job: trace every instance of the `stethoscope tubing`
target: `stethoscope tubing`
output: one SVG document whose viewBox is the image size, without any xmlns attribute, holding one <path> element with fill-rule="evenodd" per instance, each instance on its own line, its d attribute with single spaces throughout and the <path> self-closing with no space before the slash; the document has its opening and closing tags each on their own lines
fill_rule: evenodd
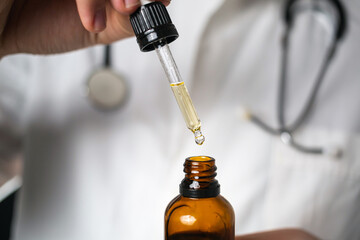
<svg viewBox="0 0 360 240">
<path fill-rule="evenodd" d="M 287 125 L 285 119 L 287 78 L 289 45 L 290 45 L 289 40 L 293 25 L 293 16 L 291 13 L 290 9 L 297 0 L 290 0 L 286 3 L 285 10 L 285 33 L 284 33 L 281 45 L 281 63 L 280 79 L 278 89 L 279 93 L 277 103 L 277 119 L 279 124 L 279 128 L 274 128 L 265 123 L 264 121 L 250 113 L 250 120 L 262 129 L 270 134 L 280 136 L 280 139 L 285 143 L 304 153 L 317 154 L 323 154 L 330 151 L 319 147 L 307 147 L 297 142 L 292 135 L 307 119 L 314 108 L 315 103 L 318 92 L 322 84 L 329 67 L 335 55 L 339 41 L 344 35 L 346 27 L 346 17 L 344 9 L 340 2 L 337 0 L 331 0 L 338 11 L 339 17 L 339 23 L 337 24 L 336 35 L 332 40 L 325 55 L 319 71 L 315 79 L 314 85 L 299 115 L 295 119 L 293 123 Z M 341 151 L 336 151 L 331 151 L 337 157 L 341 156 Z"/>
<path fill-rule="evenodd" d="M 111 45 L 109 44 L 108 43 L 105 47 L 104 56 L 103 67 L 106 68 L 110 68 L 112 67 L 111 58 Z"/>
</svg>

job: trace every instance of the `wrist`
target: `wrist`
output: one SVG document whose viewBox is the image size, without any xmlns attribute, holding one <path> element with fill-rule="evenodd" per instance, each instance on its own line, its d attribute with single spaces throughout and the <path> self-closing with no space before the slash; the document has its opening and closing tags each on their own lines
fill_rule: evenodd
<svg viewBox="0 0 360 240">
<path fill-rule="evenodd" d="M 16 41 L 15 40 L 5 39 L 0 39 L 0 60 L 5 57 L 9 55 L 19 53 L 18 49 L 16 45 Z"/>
<path fill-rule="evenodd" d="M 4 49 L 0 48 L 0 62 L 2 59 L 3 58 L 5 57 L 10 54 L 6 53 L 6 51 Z"/>
<path fill-rule="evenodd" d="M 6 54 L 2 51 L 4 50 L 0 49 L 0 60 L 1 62 L 2 58 L 6 56 Z"/>
</svg>

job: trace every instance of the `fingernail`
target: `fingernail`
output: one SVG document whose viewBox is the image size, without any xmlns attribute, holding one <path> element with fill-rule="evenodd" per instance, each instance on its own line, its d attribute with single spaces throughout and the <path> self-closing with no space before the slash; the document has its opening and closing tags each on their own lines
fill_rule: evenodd
<svg viewBox="0 0 360 240">
<path fill-rule="evenodd" d="M 97 31 L 101 31 L 106 28 L 106 14 L 105 9 L 100 9 L 102 10 L 98 10 L 95 14 L 94 21 L 94 30 Z"/>
<path fill-rule="evenodd" d="M 140 5 L 140 1 L 138 0 L 124 0 L 125 6 L 127 8 L 132 8 L 132 7 Z"/>
</svg>

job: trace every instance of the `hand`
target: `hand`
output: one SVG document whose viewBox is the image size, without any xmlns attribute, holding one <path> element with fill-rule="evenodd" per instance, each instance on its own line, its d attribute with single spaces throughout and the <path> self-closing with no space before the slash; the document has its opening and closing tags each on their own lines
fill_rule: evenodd
<svg viewBox="0 0 360 240">
<path fill-rule="evenodd" d="M 65 52 L 90 46 L 97 44 L 107 44 L 133 35 L 128 16 L 140 6 L 139 0 L 0 0 L 0 58 L 8 54 L 19 53 L 48 54 Z M 161 0 L 165 5 L 169 4 L 170 0 Z"/>
<path fill-rule="evenodd" d="M 280 230 L 270 231 L 266 232 L 251 234 L 250 235 L 238 236 L 234 239 L 237 240 L 317 240 L 319 239 L 302 230 L 298 229 L 282 229 Z"/>
</svg>

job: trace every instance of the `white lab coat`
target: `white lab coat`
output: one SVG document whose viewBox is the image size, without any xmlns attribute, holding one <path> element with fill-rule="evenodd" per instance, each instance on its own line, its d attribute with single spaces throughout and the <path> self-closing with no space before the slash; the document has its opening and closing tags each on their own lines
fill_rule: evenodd
<svg viewBox="0 0 360 240">
<path fill-rule="evenodd" d="M 282 29 L 281 8 L 283 1 L 275 0 L 182 0 L 172 2 L 169 11 L 181 37 L 170 46 L 180 71 L 189 89 L 202 123 L 206 141 L 203 147 L 196 146 L 191 133 L 187 130 L 155 53 L 141 53 L 134 38 L 121 41 L 113 45 L 113 68 L 127 80 L 131 90 L 128 102 L 118 111 L 106 113 L 95 110 L 84 95 L 84 84 L 91 73 L 102 65 L 103 46 L 52 56 L 28 56 L 22 55 L 6 57 L 0 63 L 0 82 L 17 83 L 25 100 L 19 116 L 25 135 L 25 169 L 21 193 L 18 200 L 13 240 L 107 240 L 124 239 L 128 240 L 151 239 L 163 239 L 163 215 L 167 203 L 178 194 L 178 185 L 183 177 L 182 165 L 186 157 L 201 154 L 213 156 L 216 160 L 221 191 L 234 207 L 236 216 L 236 234 L 289 227 L 302 228 L 323 239 L 346 240 L 360 239 L 360 134 L 360 54 L 359 1 L 353 0 L 345 1 L 349 17 L 349 31 L 327 73 L 311 116 L 294 135 L 299 142 L 309 146 L 341 146 L 346 154 L 338 160 L 322 155 L 307 155 L 283 144 L 278 137 L 269 135 L 250 122 L 241 117 L 241 109 L 247 108 L 270 124 L 276 126 L 276 105 L 280 63 L 280 41 Z M 323 56 L 326 38 L 314 19 L 301 17 L 299 29 L 295 34 L 291 62 L 286 104 L 286 121 L 291 122 L 301 109 L 314 81 L 314 75 Z"/>
</svg>

